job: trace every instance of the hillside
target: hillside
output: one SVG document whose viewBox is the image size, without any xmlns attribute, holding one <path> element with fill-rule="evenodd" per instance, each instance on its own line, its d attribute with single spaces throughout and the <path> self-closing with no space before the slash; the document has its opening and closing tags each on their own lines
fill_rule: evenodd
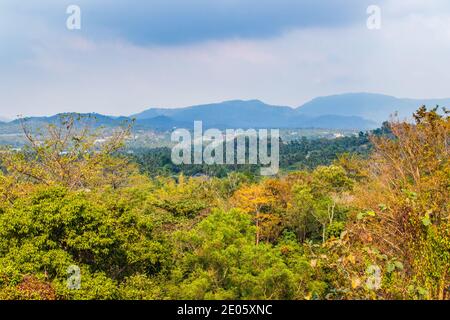
<svg viewBox="0 0 450 320">
<path fill-rule="evenodd" d="M 126 117 L 112 117 L 93 113 L 84 115 L 91 126 L 116 127 L 132 119 L 136 119 L 134 127 L 141 130 L 153 130 L 168 131 L 175 127 L 191 128 L 194 121 L 203 121 L 204 127 L 225 129 L 226 128 L 272 128 L 289 129 L 312 128 L 366 130 L 378 127 L 397 111 L 401 120 L 408 117 L 421 105 L 432 107 L 437 105 L 444 106 L 450 106 L 450 99 L 402 99 L 386 95 L 365 93 L 350 93 L 316 98 L 295 109 L 285 106 L 270 105 L 258 100 L 234 100 L 217 103 L 198 105 L 175 109 L 163 108 L 151 108 L 137 114 Z M 46 123 L 54 123 L 60 115 L 48 117 L 35 117 L 25 119 L 31 127 L 38 127 Z M 16 120 L 8 123 L 0 123 L 0 134 L 8 134 L 20 131 L 20 122 Z"/>
<path fill-rule="evenodd" d="M 359 117 L 377 122 L 379 124 L 387 119 L 397 111 L 400 118 L 408 118 L 420 105 L 426 105 L 430 107 L 439 106 L 450 106 L 450 99 L 402 99 L 386 95 L 367 93 L 350 93 L 348 94 L 334 95 L 316 98 L 297 108 L 297 114 L 302 115 L 314 116 L 333 115 Z"/>
<path fill-rule="evenodd" d="M 377 125 L 370 120 L 352 116 L 345 116 L 329 114 L 314 116 L 298 114 L 295 109 L 284 106 L 269 105 L 259 100 L 232 100 L 219 103 L 199 105 L 176 109 L 152 108 L 138 114 L 132 116 L 140 122 L 144 122 L 158 116 L 164 116 L 176 121 L 191 122 L 198 120 L 202 120 L 205 127 L 230 128 L 316 128 L 367 129 L 375 127 Z"/>
</svg>

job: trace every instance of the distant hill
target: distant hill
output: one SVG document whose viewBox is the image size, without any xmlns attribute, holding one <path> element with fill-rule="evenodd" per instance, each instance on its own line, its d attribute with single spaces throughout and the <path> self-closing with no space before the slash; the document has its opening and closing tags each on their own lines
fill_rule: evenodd
<svg viewBox="0 0 450 320">
<path fill-rule="evenodd" d="M 442 106 L 450 107 L 450 99 L 416 99 L 398 98 L 386 95 L 367 93 L 350 93 L 346 94 L 335 95 L 316 98 L 295 109 L 284 106 L 269 105 L 257 100 L 244 101 L 240 100 L 235 100 L 218 103 L 193 106 L 175 109 L 152 108 L 133 116 L 140 120 L 144 120 L 163 115 L 173 120 L 191 122 L 201 119 L 206 127 L 219 127 L 246 128 L 250 127 L 285 128 L 319 128 L 342 129 L 369 129 L 380 126 L 384 121 L 389 120 L 390 116 L 397 114 L 400 119 L 406 119 L 411 118 L 413 113 L 423 104 L 429 107 Z"/>
<path fill-rule="evenodd" d="M 112 128 L 117 127 L 122 125 L 128 121 L 129 122 L 131 118 L 125 117 L 114 117 L 93 113 L 86 114 L 68 113 L 60 114 L 47 117 L 31 117 L 23 118 L 22 120 L 18 119 L 11 121 L 7 123 L 0 123 L 0 134 L 8 134 L 13 133 L 22 132 L 21 125 L 21 121 L 24 121 L 29 128 L 35 129 L 50 124 L 56 124 L 60 123 L 61 117 L 71 115 L 75 117 L 80 117 L 80 123 L 89 126 L 93 128 L 106 127 Z"/>
<path fill-rule="evenodd" d="M 350 93 L 316 98 L 295 109 L 290 107 L 284 106 L 269 105 L 259 100 L 234 100 L 222 102 L 174 109 L 162 108 L 151 108 L 140 113 L 127 117 L 113 117 L 92 113 L 83 115 L 83 121 L 94 127 L 116 127 L 133 118 L 137 121 L 133 124 L 135 129 L 149 129 L 166 131 L 176 127 L 191 128 L 195 120 L 202 120 L 205 128 L 278 128 L 282 129 L 289 128 L 294 129 L 299 128 L 347 129 L 366 130 L 378 127 L 397 111 L 400 118 L 410 118 L 415 110 L 424 104 L 430 107 L 439 105 L 450 107 L 450 99 L 403 99 L 385 95 L 366 93 Z M 36 117 L 25 119 L 31 127 L 38 127 L 48 123 L 56 123 L 61 114 L 49 117 Z M 11 133 L 20 131 L 20 124 L 19 119 L 8 123 L 0 123 L 0 133 Z"/>
<path fill-rule="evenodd" d="M 390 116 L 397 112 L 400 119 L 406 118 L 410 118 L 414 112 L 422 105 L 426 105 L 429 107 L 433 107 L 437 105 L 450 107 L 450 99 L 403 99 L 385 95 L 366 93 L 350 93 L 316 98 L 305 104 L 297 108 L 297 114 L 301 115 L 314 116 L 333 115 L 358 117 L 373 121 L 379 124 L 389 119 Z"/>
<path fill-rule="evenodd" d="M 139 114 L 132 116 L 137 119 L 144 120 L 157 115 L 164 115 L 176 121 L 191 122 L 198 120 L 202 120 L 205 127 L 214 127 L 221 128 L 225 127 L 238 128 L 261 127 L 282 127 L 286 126 L 293 109 L 289 107 L 282 107 L 269 105 L 257 100 L 242 101 L 241 99 L 219 103 L 193 106 L 179 109 L 150 109 Z"/>
<path fill-rule="evenodd" d="M 292 107 L 268 105 L 258 100 L 233 100 L 219 103 L 200 105 L 175 109 L 153 108 L 132 116 L 138 120 L 138 122 L 147 121 L 155 117 L 162 116 L 168 117 L 174 121 L 194 123 L 192 121 L 202 120 L 205 127 L 228 128 L 331 128 L 354 129 L 367 129 L 376 127 L 376 123 L 369 120 L 351 116 L 345 116 L 321 115 L 317 116 L 301 115 L 296 112 Z"/>
<path fill-rule="evenodd" d="M 74 116 L 75 118 L 80 117 L 80 121 L 85 124 L 96 126 L 117 126 L 117 125 L 130 120 L 130 118 L 126 117 L 116 117 L 108 116 L 96 113 L 62 113 L 51 116 L 45 117 L 27 117 L 22 119 L 22 120 L 19 119 L 9 122 L 9 124 L 20 124 L 21 121 L 23 121 L 31 125 L 37 123 L 49 123 L 47 124 L 57 123 L 60 121 L 61 117 Z"/>
<path fill-rule="evenodd" d="M 178 121 L 166 116 L 160 115 L 149 119 L 145 119 L 137 120 L 137 118 L 133 127 L 136 129 L 152 129 L 162 131 L 166 131 L 170 130 L 174 128 L 189 128 L 193 127 L 193 122 Z"/>
</svg>

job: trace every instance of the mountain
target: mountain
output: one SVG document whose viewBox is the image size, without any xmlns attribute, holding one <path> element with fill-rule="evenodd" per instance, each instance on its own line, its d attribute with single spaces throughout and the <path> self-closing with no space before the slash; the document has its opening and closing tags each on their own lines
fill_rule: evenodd
<svg viewBox="0 0 450 320">
<path fill-rule="evenodd" d="M 156 117 L 161 116 L 167 117 L 175 121 L 192 123 L 197 120 L 203 121 L 203 127 L 228 128 L 322 128 L 363 129 L 373 128 L 377 125 L 370 120 L 352 116 L 337 116 L 327 114 L 315 116 L 303 115 L 297 114 L 296 110 L 290 107 L 282 106 L 269 105 L 257 100 L 232 100 L 219 103 L 199 105 L 176 109 L 152 108 L 138 114 L 131 116 L 137 119 L 137 123 L 148 121 Z"/>
<path fill-rule="evenodd" d="M 137 120 L 133 126 L 135 129 L 139 129 L 143 130 L 147 129 L 151 129 L 163 131 L 168 131 L 174 128 L 189 128 L 193 127 L 193 122 L 178 121 L 166 116 L 160 115 L 152 118 Z"/>
<path fill-rule="evenodd" d="M 131 120 L 130 118 L 126 117 L 114 117 L 93 113 L 82 114 L 74 113 L 64 113 L 46 117 L 29 117 L 21 119 L 17 119 L 6 123 L 0 123 L 0 134 L 10 134 L 15 133 L 22 132 L 22 126 L 21 121 L 25 122 L 27 126 L 33 130 L 49 124 L 56 124 L 60 123 L 61 117 L 70 116 L 74 116 L 75 120 L 79 117 L 82 124 L 93 128 L 106 127 L 112 128 L 120 126 Z"/>
<path fill-rule="evenodd" d="M 134 128 L 140 130 L 159 130 L 166 131 L 176 127 L 181 128 L 192 128 L 194 121 L 202 120 L 204 128 L 243 128 L 293 128 L 353 129 L 360 130 L 372 129 L 378 127 L 398 110 L 400 118 L 410 118 L 414 111 L 424 104 L 430 107 L 438 105 L 450 107 L 450 99 L 403 99 L 385 95 L 366 93 L 350 93 L 316 98 L 295 109 L 290 107 L 284 106 L 269 105 L 259 100 L 234 100 L 217 103 L 198 105 L 176 109 L 160 108 L 151 108 L 140 113 L 127 117 L 113 117 L 92 113 L 83 115 L 83 121 L 93 127 L 118 127 L 133 118 L 135 119 Z M 36 128 L 48 123 L 56 123 L 62 114 L 49 117 L 39 117 L 27 118 L 28 125 Z M 0 123 L 0 133 L 12 133 L 20 131 L 20 120 L 15 120 L 8 123 Z"/>
<path fill-rule="evenodd" d="M 1 116 L 0 117 L 0 122 L 5 123 L 6 123 L 12 120 L 9 119 Z"/>
<path fill-rule="evenodd" d="M 23 121 L 31 125 L 39 124 L 44 123 L 51 124 L 55 124 L 59 122 L 61 118 L 72 116 L 76 119 L 79 117 L 81 122 L 88 125 L 92 125 L 96 127 L 101 126 L 110 126 L 114 127 L 126 121 L 131 120 L 127 117 L 116 117 L 108 116 L 96 113 L 85 113 L 81 114 L 77 113 L 62 113 L 51 116 L 45 117 L 28 117 L 21 119 L 17 119 L 8 123 L 12 125 L 19 124 Z"/>
<path fill-rule="evenodd" d="M 450 106 L 450 99 L 402 99 L 386 95 L 367 93 L 350 93 L 348 94 L 334 95 L 316 98 L 296 109 L 298 115 L 313 116 L 335 115 L 340 116 L 350 116 L 363 118 L 367 120 L 371 120 L 379 124 L 389 119 L 390 116 L 397 112 L 400 119 L 406 118 L 410 118 L 414 112 L 422 105 L 433 107 L 437 105 L 442 106 Z"/>
<path fill-rule="evenodd" d="M 205 127 L 230 128 L 316 128 L 343 129 L 355 129 L 362 130 L 371 129 L 379 126 L 396 113 L 400 119 L 410 119 L 415 111 L 423 104 L 429 107 L 440 106 L 450 106 L 450 99 L 415 99 L 399 98 L 387 95 L 368 93 L 347 93 L 316 98 L 295 109 L 284 106 L 269 105 L 257 100 L 244 101 L 240 100 L 235 100 L 218 103 L 199 105 L 175 109 L 151 108 L 141 113 L 132 116 L 139 121 L 145 121 L 160 116 L 164 116 L 176 122 L 192 122 L 196 120 L 202 120 Z"/>
<path fill-rule="evenodd" d="M 236 100 L 219 103 L 200 105 L 177 109 L 150 109 L 139 114 L 132 116 L 137 119 L 143 120 L 156 115 L 164 115 L 176 121 L 193 122 L 197 120 L 203 121 L 203 125 L 207 127 L 226 128 L 224 127 L 237 128 L 246 128 L 253 127 L 257 128 L 266 127 L 284 127 L 289 119 L 289 116 L 292 112 L 293 108 L 268 105 L 258 100 L 250 100 L 248 101 Z"/>
</svg>

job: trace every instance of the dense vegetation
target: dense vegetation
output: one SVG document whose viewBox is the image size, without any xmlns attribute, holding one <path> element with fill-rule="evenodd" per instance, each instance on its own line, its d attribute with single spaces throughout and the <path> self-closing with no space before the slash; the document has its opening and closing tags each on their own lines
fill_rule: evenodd
<svg viewBox="0 0 450 320">
<path fill-rule="evenodd" d="M 289 171 L 309 169 L 313 169 L 321 165 L 331 165 L 341 154 L 348 153 L 356 154 L 362 157 L 366 157 L 370 154 L 371 145 L 369 137 L 369 133 L 360 132 L 358 136 L 350 136 L 333 139 L 323 138 L 309 138 L 304 137 L 299 140 L 295 140 L 287 142 L 280 141 L 280 166 L 283 171 Z M 236 172 L 240 172 L 252 177 L 259 174 L 260 170 L 260 165 L 175 165 L 171 160 L 171 148 L 157 148 L 153 149 L 141 148 L 132 148 L 132 161 L 138 164 L 141 172 L 152 177 L 159 176 L 173 176 L 183 173 L 188 176 L 203 176 L 226 177 L 229 173 Z M 371 134 L 376 135 L 382 134 L 382 129 L 378 129 L 371 132 Z M 384 130 L 389 130 L 383 126 Z"/>
<path fill-rule="evenodd" d="M 164 153 L 153 162 L 141 159 L 141 167 L 119 152 L 128 130 L 118 132 L 104 144 L 98 145 L 95 134 L 79 128 L 73 120 L 67 119 L 59 126 L 51 125 L 42 138 L 26 130 L 29 146 L 20 152 L 5 149 L 0 152 L 2 170 L 0 180 L 0 299 L 449 299 L 450 271 L 450 161 L 450 120 L 448 114 L 422 108 L 415 115 L 416 123 L 390 122 L 387 135 L 378 132 L 332 143 L 327 141 L 294 143 L 284 146 L 289 150 L 282 159 L 286 170 L 277 177 L 263 178 L 240 172 L 226 172 L 221 176 L 188 177 L 180 173 L 176 176 L 158 174 L 151 166 L 160 168 Z M 313 157 L 312 147 L 323 156 Z M 81 282 L 76 286 L 78 270 Z"/>
</svg>

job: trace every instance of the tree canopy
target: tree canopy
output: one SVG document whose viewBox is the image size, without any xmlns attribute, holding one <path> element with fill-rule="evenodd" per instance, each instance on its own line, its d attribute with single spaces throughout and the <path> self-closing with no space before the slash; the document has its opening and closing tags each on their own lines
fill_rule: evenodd
<svg viewBox="0 0 450 320">
<path fill-rule="evenodd" d="M 448 113 L 421 107 L 414 116 L 415 123 L 391 121 L 380 130 L 344 141 L 355 148 L 336 148 L 326 164 L 319 161 L 286 169 L 276 177 L 262 178 L 245 169 L 194 177 L 182 171 L 167 174 L 167 165 L 156 161 L 148 163 L 152 170 L 142 170 L 142 163 L 135 164 L 136 156 L 126 156 L 121 150 L 129 134 L 129 126 L 105 138 L 79 125 L 78 119 L 68 118 L 35 134 L 23 125 L 29 144 L 23 151 L 2 148 L 0 155 L 0 299 L 449 299 L 450 269 L 450 163 L 450 123 Z M 312 160 L 314 152 L 301 150 L 306 142 L 286 145 L 292 154 L 286 153 L 285 161 L 292 164 L 309 153 Z M 360 153 L 363 139 L 366 152 Z"/>
</svg>

